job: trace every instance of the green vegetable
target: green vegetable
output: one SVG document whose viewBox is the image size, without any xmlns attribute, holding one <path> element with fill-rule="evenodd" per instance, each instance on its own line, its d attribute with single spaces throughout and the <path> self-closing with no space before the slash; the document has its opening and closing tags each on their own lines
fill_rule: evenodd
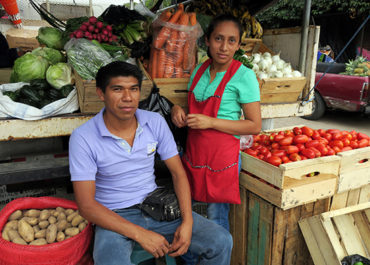
<svg viewBox="0 0 370 265">
<path fill-rule="evenodd" d="M 74 86 L 72 85 L 66 85 L 62 87 L 59 91 L 60 91 L 62 96 L 65 97 L 67 97 L 69 94 L 74 88 Z"/>
<path fill-rule="evenodd" d="M 36 107 L 39 107 L 39 103 L 41 100 L 41 98 L 37 92 L 38 91 L 34 89 L 30 86 L 28 85 L 24 85 L 20 90 L 20 96 L 19 100 L 22 104 L 23 103 Z"/>
<path fill-rule="evenodd" d="M 36 88 L 34 89 L 42 90 L 46 90 L 50 89 L 50 86 L 48 82 L 44 79 L 35 79 L 30 81 L 30 86 Z"/>
<path fill-rule="evenodd" d="M 59 89 L 64 86 L 72 83 L 72 70 L 70 66 L 65 63 L 58 63 L 49 67 L 46 73 L 46 79 L 49 84 L 53 87 L 57 89 Z"/>
<path fill-rule="evenodd" d="M 49 66 L 49 64 L 47 60 L 40 56 L 35 55 L 29 52 L 24 55 L 16 59 L 14 65 L 11 75 L 10 82 L 27 82 L 33 79 L 44 79 L 45 77 L 46 71 Z"/>
<path fill-rule="evenodd" d="M 4 91 L 3 94 L 4 95 L 8 96 L 12 101 L 17 101 L 17 100 L 19 96 L 20 90 L 15 90 L 17 91 Z"/>
<path fill-rule="evenodd" d="M 247 57 L 243 56 L 245 53 L 246 52 L 242 49 L 238 49 L 240 50 L 236 51 L 233 58 L 236 60 L 240 61 L 244 65 L 249 68 L 251 69 L 253 68 L 253 64 L 251 62 Z"/>
<path fill-rule="evenodd" d="M 47 96 L 47 98 L 51 99 L 53 101 L 63 98 L 63 97 L 60 91 L 56 89 L 51 89 L 46 92 Z"/>
<path fill-rule="evenodd" d="M 55 64 L 59 62 L 65 62 L 65 59 L 61 52 L 55 49 L 46 47 L 39 47 L 32 51 L 32 54 L 39 56 L 41 56 L 47 60 L 51 64 Z"/>
<path fill-rule="evenodd" d="M 45 44 L 47 47 L 59 50 L 62 50 L 64 46 L 64 42 L 63 38 L 62 33 L 61 31 L 55 28 L 49 27 L 40 27 L 38 31 L 38 36 L 36 37 L 39 43 L 41 44 Z"/>
<path fill-rule="evenodd" d="M 359 261 L 360 262 L 357 262 L 353 265 L 364 265 L 363 262 Z"/>
</svg>

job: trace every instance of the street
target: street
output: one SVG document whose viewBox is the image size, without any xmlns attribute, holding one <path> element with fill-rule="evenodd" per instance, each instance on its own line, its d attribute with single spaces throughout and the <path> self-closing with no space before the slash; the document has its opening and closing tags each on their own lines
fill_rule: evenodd
<svg viewBox="0 0 370 265">
<path fill-rule="evenodd" d="M 340 111 L 327 111 L 321 119 L 314 121 L 309 120 L 298 117 L 278 118 L 273 120 L 273 127 L 278 128 L 289 127 L 297 125 L 305 125 L 313 128 L 314 129 L 328 129 L 332 128 L 349 131 L 354 130 L 364 133 L 370 136 L 370 116 L 364 116 L 359 113 L 348 112 Z"/>
</svg>

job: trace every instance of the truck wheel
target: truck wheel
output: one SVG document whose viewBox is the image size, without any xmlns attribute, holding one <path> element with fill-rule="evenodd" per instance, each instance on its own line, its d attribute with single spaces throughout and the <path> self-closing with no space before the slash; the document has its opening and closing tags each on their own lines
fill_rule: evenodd
<svg viewBox="0 0 370 265">
<path fill-rule="evenodd" d="M 314 93 L 314 97 L 312 109 L 312 114 L 310 115 L 302 117 L 309 120 L 317 120 L 321 118 L 324 115 L 326 107 L 325 103 L 320 94 L 316 91 Z"/>
</svg>

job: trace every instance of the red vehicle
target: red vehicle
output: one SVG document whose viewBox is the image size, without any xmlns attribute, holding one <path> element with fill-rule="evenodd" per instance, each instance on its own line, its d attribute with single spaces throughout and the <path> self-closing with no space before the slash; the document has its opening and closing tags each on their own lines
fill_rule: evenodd
<svg viewBox="0 0 370 265">
<path fill-rule="evenodd" d="M 327 109 L 337 109 L 354 112 L 362 112 L 366 114 L 370 114 L 370 101 L 369 80 L 369 76 L 364 76 L 366 77 L 338 74 L 345 71 L 345 65 L 343 64 L 336 63 L 329 72 L 325 74 L 316 87 L 314 92 L 313 111 L 311 115 L 304 118 L 316 120 L 322 117 Z M 317 83 L 325 71 L 329 64 L 327 63 L 318 63 L 316 71 L 315 84 Z"/>
</svg>

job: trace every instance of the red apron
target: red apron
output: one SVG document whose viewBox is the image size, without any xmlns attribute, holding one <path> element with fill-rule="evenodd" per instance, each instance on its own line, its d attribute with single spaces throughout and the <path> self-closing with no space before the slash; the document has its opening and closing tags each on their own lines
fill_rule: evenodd
<svg viewBox="0 0 370 265">
<path fill-rule="evenodd" d="M 188 128 L 188 134 L 186 147 L 186 151 L 182 159 L 190 184 L 192 196 L 194 200 L 205 202 L 232 203 L 240 204 L 238 166 L 240 145 L 239 140 L 232 135 L 212 129 L 194 129 Z M 189 113 L 194 114 L 202 114 L 216 118 L 220 105 L 225 86 L 239 68 L 241 64 L 239 61 L 233 60 L 217 89 L 214 95 L 205 100 L 200 102 L 196 100 L 193 91 L 200 78 L 212 61 L 208 59 L 199 69 L 196 74 L 189 90 L 188 97 Z"/>
</svg>

